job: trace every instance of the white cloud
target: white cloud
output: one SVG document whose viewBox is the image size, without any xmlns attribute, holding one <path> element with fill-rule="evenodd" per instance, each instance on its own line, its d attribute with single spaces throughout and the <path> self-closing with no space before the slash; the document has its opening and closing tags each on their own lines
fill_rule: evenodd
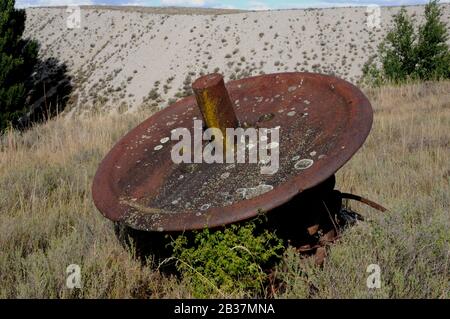
<svg viewBox="0 0 450 319">
<path fill-rule="evenodd" d="M 93 0 L 16 0 L 16 7 L 21 8 L 28 7 L 49 6 L 56 6 L 77 5 L 89 5 L 93 4 Z"/>
<path fill-rule="evenodd" d="M 119 5 L 128 6 L 146 6 L 148 1 L 144 0 L 130 0 L 129 2 L 125 1 Z"/>
<path fill-rule="evenodd" d="M 256 1 L 249 1 L 246 9 L 251 10 L 270 10 L 271 8 L 266 4 L 262 2 Z"/>
<path fill-rule="evenodd" d="M 200 7 L 205 5 L 207 1 L 203 0 L 161 0 L 161 5 L 166 6 L 187 6 Z"/>
<path fill-rule="evenodd" d="M 222 5 L 219 5 L 213 6 L 213 8 L 218 9 L 239 9 L 235 6 L 231 5 L 220 4 Z"/>
</svg>

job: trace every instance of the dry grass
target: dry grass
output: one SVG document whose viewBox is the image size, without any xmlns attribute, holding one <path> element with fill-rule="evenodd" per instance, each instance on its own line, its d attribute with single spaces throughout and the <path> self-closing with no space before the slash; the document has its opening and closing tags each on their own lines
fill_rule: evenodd
<svg viewBox="0 0 450 319">
<path fill-rule="evenodd" d="M 286 290 L 279 293 L 279 297 L 450 297 L 449 278 L 450 230 L 449 155 L 450 133 L 450 82 L 443 82 L 376 89 L 367 91 L 375 110 L 374 127 L 365 145 L 357 154 L 338 174 L 338 184 L 342 190 L 350 190 L 375 200 L 389 207 L 391 211 L 385 215 L 379 215 L 364 207 L 356 207 L 371 220 L 346 231 L 341 242 L 330 249 L 330 255 L 323 269 L 312 267 L 308 260 L 299 262 L 299 257 L 290 251 L 284 260 L 285 268 L 278 276 L 287 282 Z M 90 192 L 91 181 L 100 160 L 117 139 L 150 114 L 142 113 L 128 115 L 94 115 L 90 118 L 69 120 L 57 118 L 24 133 L 10 132 L 1 138 L 0 169 L 0 298 L 24 297 L 65 298 L 191 297 L 189 287 L 175 279 L 161 275 L 150 261 L 144 266 L 121 246 L 114 235 L 112 224 L 100 215 L 93 205 Z M 83 289 L 73 291 L 65 288 L 66 266 L 74 262 L 82 267 Z M 366 266 L 376 262 L 381 268 L 382 288 L 374 291 L 366 288 Z"/>
<path fill-rule="evenodd" d="M 290 251 L 286 259 L 287 270 L 280 275 L 288 284 L 287 290 L 280 297 L 346 298 L 373 297 L 396 298 L 450 298 L 450 270 L 449 266 L 450 250 L 450 195 L 449 191 L 450 163 L 449 149 L 450 143 L 450 82 L 408 85 L 401 87 L 387 87 L 367 91 L 375 111 L 374 124 L 370 135 L 364 146 L 338 174 L 337 185 L 344 191 L 352 191 L 381 203 L 391 210 L 384 215 L 363 206 L 354 207 L 370 220 L 347 231 L 339 245 L 334 246 L 323 270 L 312 267 L 310 262 L 298 264 L 298 257 Z M 381 269 L 382 289 L 369 290 L 366 286 L 368 264 L 378 264 Z"/>
</svg>

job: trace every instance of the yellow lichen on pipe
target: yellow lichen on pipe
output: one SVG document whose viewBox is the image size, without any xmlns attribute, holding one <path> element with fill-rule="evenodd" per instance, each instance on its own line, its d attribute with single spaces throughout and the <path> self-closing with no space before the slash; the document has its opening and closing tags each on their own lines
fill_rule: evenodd
<svg viewBox="0 0 450 319">
<path fill-rule="evenodd" d="M 222 75 L 216 73 L 204 76 L 196 80 L 192 86 L 196 97 L 197 103 L 207 127 L 210 128 L 219 128 L 225 140 L 226 140 L 226 128 L 236 128 L 238 125 L 238 121 L 236 116 L 229 96 L 224 83 Z"/>
<path fill-rule="evenodd" d="M 219 120 L 218 111 L 218 103 L 217 99 L 215 99 L 209 94 L 208 93 L 208 89 L 205 89 L 202 93 L 202 101 L 204 106 L 202 114 L 203 114 L 207 127 L 213 127 L 218 128 L 224 133 L 225 133 L 222 126 L 221 128 L 221 124 Z"/>
</svg>

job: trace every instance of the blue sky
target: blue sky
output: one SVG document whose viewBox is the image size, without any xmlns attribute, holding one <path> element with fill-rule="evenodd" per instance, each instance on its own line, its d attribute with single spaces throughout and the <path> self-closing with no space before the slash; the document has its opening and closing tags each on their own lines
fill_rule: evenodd
<svg viewBox="0 0 450 319">
<path fill-rule="evenodd" d="M 21 7 L 33 6 L 72 5 L 92 4 L 127 5 L 156 6 L 179 6 L 225 8 L 234 8 L 256 10 L 279 9 L 293 8 L 316 7 L 342 6 L 375 4 L 382 5 L 395 5 L 422 4 L 428 2 L 427 0 L 16 0 L 16 6 Z M 443 2 L 449 2 L 449 0 L 440 1 Z"/>
</svg>

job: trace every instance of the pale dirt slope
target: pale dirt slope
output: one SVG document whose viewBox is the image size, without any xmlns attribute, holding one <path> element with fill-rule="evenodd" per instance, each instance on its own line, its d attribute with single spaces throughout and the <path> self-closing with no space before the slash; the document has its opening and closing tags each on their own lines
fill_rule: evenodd
<svg viewBox="0 0 450 319">
<path fill-rule="evenodd" d="M 104 109 L 135 110 L 141 107 L 156 106 L 161 107 L 186 94 L 192 79 L 201 74 L 220 70 L 227 79 L 257 74 L 288 71 L 309 71 L 331 73 L 356 83 L 359 78 L 364 62 L 373 54 L 390 25 L 392 15 L 398 11 L 397 7 L 383 8 L 380 29 L 367 28 L 366 7 L 250 12 L 223 14 L 219 12 L 171 10 L 156 14 L 150 9 L 81 7 L 81 29 L 68 29 L 65 22 L 70 14 L 61 8 L 27 8 L 27 20 L 26 35 L 39 40 L 42 46 L 41 53 L 46 57 L 53 56 L 67 63 L 76 83 L 73 101 L 75 111 Z M 406 9 L 419 17 L 423 11 L 423 6 L 411 6 Z M 444 20 L 450 21 L 450 4 L 444 6 Z"/>
</svg>

